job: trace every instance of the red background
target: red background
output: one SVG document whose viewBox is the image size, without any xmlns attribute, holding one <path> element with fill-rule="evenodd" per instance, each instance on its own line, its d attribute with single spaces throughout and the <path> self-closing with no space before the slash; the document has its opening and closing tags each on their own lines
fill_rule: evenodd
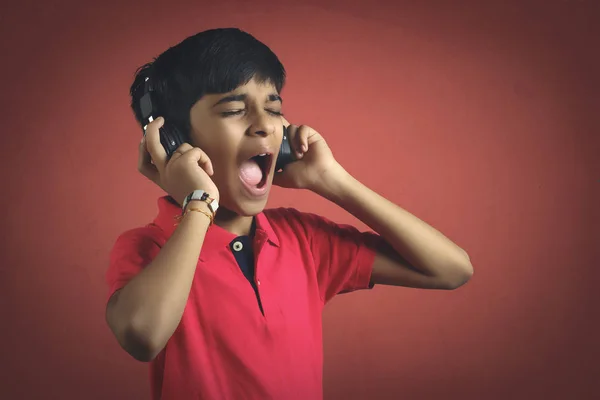
<svg viewBox="0 0 600 400">
<path fill-rule="evenodd" d="M 0 253 L 0 398 L 8 399 L 148 399 L 147 368 L 120 349 L 104 322 L 106 290 L 104 279 L 108 252 L 118 233 L 151 220 L 156 211 L 155 199 L 162 193 L 135 171 L 140 132 L 128 108 L 128 90 L 135 68 L 192 33 L 212 27 L 237 26 L 254 33 L 279 55 L 289 72 L 284 111 L 291 122 L 309 124 L 324 134 L 339 161 L 364 183 L 443 232 L 469 253 L 476 271 L 472 281 L 454 293 L 388 287 L 337 297 L 324 313 L 326 399 L 598 399 L 598 343 L 600 187 L 598 5 L 593 1 L 402 2 L 390 5 L 377 1 L 309 1 L 295 6 L 292 1 L 224 2 L 126 2 L 108 7 L 104 2 L 3 2 L 0 20 L 2 140 L 1 174 L 2 246 Z M 276 189 L 269 206 L 287 205 L 323 214 L 339 222 L 361 224 L 336 206 L 309 193 Z"/>
</svg>

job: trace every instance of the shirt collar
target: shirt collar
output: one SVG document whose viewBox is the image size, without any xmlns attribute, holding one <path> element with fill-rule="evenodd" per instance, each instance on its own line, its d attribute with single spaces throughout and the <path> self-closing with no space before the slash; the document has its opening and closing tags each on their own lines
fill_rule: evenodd
<svg viewBox="0 0 600 400">
<path fill-rule="evenodd" d="M 169 196 L 163 196 L 158 199 L 158 213 L 153 222 L 156 225 L 162 229 L 168 238 L 172 235 L 176 227 L 176 216 L 181 215 L 181 208 L 174 199 Z M 211 257 L 214 253 L 228 248 L 229 244 L 238 236 L 214 224 L 209 227 L 205 238 L 200 257 L 201 260 L 205 260 Z M 273 246 L 280 247 L 280 242 L 264 212 L 260 212 L 255 218 L 256 223 L 255 238 L 256 245 L 260 248 L 265 242 L 269 242 Z"/>
</svg>

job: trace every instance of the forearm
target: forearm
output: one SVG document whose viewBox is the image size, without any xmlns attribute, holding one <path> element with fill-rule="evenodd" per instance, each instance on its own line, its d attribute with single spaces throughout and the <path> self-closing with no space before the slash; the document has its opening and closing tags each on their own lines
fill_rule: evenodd
<svg viewBox="0 0 600 400">
<path fill-rule="evenodd" d="M 446 274 L 452 269 L 447 266 L 469 265 L 469 259 L 466 252 L 434 228 L 410 213 L 391 202 L 365 186 L 340 167 L 340 170 L 330 173 L 337 178 L 323 181 L 316 193 L 335 203 L 358 218 L 380 235 L 401 255 L 416 269 L 429 276 L 438 276 Z"/>
<path fill-rule="evenodd" d="M 120 291 L 111 312 L 111 317 L 116 335 L 123 347 L 135 357 L 139 359 L 152 359 L 166 344 L 181 320 L 189 295 L 201 249 L 209 223 L 208 217 L 198 212 L 191 212 L 185 216 L 153 261 L 147 266 Z"/>
</svg>

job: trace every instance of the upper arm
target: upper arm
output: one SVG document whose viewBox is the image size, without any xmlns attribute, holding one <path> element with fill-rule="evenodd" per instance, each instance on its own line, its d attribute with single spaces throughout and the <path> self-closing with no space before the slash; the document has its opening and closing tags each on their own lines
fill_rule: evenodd
<svg viewBox="0 0 600 400">
<path fill-rule="evenodd" d="M 158 253 L 160 249 L 159 241 L 157 236 L 150 228 L 144 227 L 131 230 L 124 233 L 117 238 L 110 253 L 109 264 L 105 277 L 109 292 L 108 296 L 111 300 L 114 294 L 123 287 L 149 264 Z"/>
<path fill-rule="evenodd" d="M 378 284 L 409 287 L 413 288 L 430 289 L 454 289 L 459 285 L 448 283 L 451 281 L 460 281 L 460 279 L 455 279 L 449 280 L 447 277 L 441 276 L 428 275 L 416 269 L 403 257 L 394 250 L 389 244 L 383 242 L 377 248 L 373 264 L 372 279 L 372 284 Z"/>
<path fill-rule="evenodd" d="M 442 289 L 442 283 L 435 277 L 426 275 L 412 267 L 408 261 L 396 252 L 391 250 L 386 247 L 381 247 L 376 253 L 373 264 L 372 279 L 372 284 L 378 284 L 428 289 Z"/>
<path fill-rule="evenodd" d="M 119 330 L 115 320 L 114 315 L 115 306 L 118 300 L 121 289 L 117 289 L 109 298 L 106 306 L 105 315 L 106 321 L 111 331 L 117 335 L 118 330 Z"/>
<path fill-rule="evenodd" d="M 379 240 L 379 236 L 370 232 L 362 232 L 350 225 L 338 224 L 318 215 L 309 213 L 303 213 L 292 209 L 294 215 L 303 227 L 303 232 L 306 236 L 313 260 L 321 298 L 324 304 L 336 295 L 341 293 L 370 288 L 372 267 L 375 255 L 375 244 Z"/>
<path fill-rule="evenodd" d="M 105 276 L 108 287 L 108 300 L 106 306 L 106 321 L 111 330 L 115 335 L 123 347 L 126 338 L 123 337 L 127 321 L 118 312 L 118 302 L 122 289 L 150 263 L 160 250 L 156 235 L 152 234 L 148 228 L 140 228 L 128 231 L 118 237 L 111 251 L 109 265 Z"/>
</svg>

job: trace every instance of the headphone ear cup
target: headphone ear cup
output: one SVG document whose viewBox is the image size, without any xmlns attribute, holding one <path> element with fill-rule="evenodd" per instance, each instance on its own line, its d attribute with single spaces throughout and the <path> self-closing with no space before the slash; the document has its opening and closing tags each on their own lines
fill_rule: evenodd
<svg viewBox="0 0 600 400">
<path fill-rule="evenodd" d="M 294 161 L 294 159 L 288 135 L 288 130 L 284 125 L 283 130 L 283 137 L 280 149 L 278 155 L 275 168 L 275 172 L 277 172 L 284 169 L 286 165 Z"/>
<path fill-rule="evenodd" d="M 184 143 L 183 136 L 179 130 L 173 125 L 166 122 L 159 130 L 160 134 L 160 140 L 165 150 L 167 155 L 167 159 L 170 159 L 173 153 Z"/>
</svg>

